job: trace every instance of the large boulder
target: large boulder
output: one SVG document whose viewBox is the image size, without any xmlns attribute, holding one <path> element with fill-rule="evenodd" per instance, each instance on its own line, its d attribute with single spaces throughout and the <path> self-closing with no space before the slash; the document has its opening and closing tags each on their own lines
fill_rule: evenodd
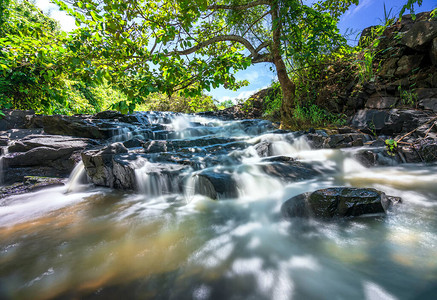
<svg viewBox="0 0 437 300">
<path fill-rule="evenodd" d="M 135 176 L 133 168 L 131 168 L 128 161 L 124 161 L 121 159 L 115 159 L 115 155 L 120 154 L 127 154 L 128 152 L 127 148 L 121 143 L 115 143 L 99 149 L 86 151 L 81 153 L 82 160 L 89 180 L 93 183 L 100 186 L 104 186 L 112 188 L 129 189 L 133 189 L 135 186 Z"/>
<path fill-rule="evenodd" d="M 203 195 L 215 200 L 221 199 L 238 198 L 238 191 L 237 184 L 232 174 L 223 172 L 208 170 L 209 171 L 204 171 L 194 175 L 194 194 L 198 194 Z"/>
<path fill-rule="evenodd" d="M 410 109 L 404 110 L 399 109 L 383 110 L 366 109 L 358 111 L 353 117 L 351 121 L 351 125 L 359 130 L 367 133 L 376 134 L 396 135 L 397 134 L 410 132 L 428 121 L 432 118 L 432 114 L 424 111 Z"/>
<path fill-rule="evenodd" d="M 50 135 L 31 135 L 24 138 L 10 142 L 8 149 L 9 154 L 4 157 L 4 162 L 7 168 L 43 167 L 49 167 L 67 173 L 71 172 L 74 167 L 80 159 L 80 152 L 97 144 L 94 140 L 81 138 L 76 138 L 68 136 Z"/>
<path fill-rule="evenodd" d="M 309 217 L 322 219 L 326 219 L 342 217 L 354 217 L 369 214 L 379 214 L 387 212 L 393 205 L 401 202 L 401 198 L 388 196 L 384 193 L 374 189 L 366 188 L 335 187 L 318 190 L 314 192 L 301 194 L 288 200 L 282 205 L 281 210 L 282 215 L 286 218 L 299 217 Z"/>
</svg>

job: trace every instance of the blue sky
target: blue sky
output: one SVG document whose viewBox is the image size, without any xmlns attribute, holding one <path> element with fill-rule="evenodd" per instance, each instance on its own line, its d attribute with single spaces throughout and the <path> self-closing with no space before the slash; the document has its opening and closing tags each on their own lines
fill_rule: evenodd
<svg viewBox="0 0 437 300">
<path fill-rule="evenodd" d="M 339 24 L 340 32 L 345 33 L 348 28 L 359 33 L 365 28 L 369 26 L 380 24 L 384 14 L 383 7 L 384 2 L 388 11 L 391 7 L 394 14 L 398 14 L 402 7 L 408 0 L 361 0 L 358 6 L 353 5 L 342 17 Z M 238 80 L 248 80 L 251 84 L 236 91 L 230 91 L 223 88 L 219 88 L 212 90 L 209 94 L 219 101 L 244 99 L 261 89 L 268 86 L 275 80 L 276 76 L 275 72 L 271 71 L 271 64 L 258 64 L 236 74 Z M 46 12 L 50 11 L 51 16 L 59 21 L 63 30 L 69 31 L 75 28 L 75 26 L 73 18 L 58 10 L 56 5 L 51 4 L 49 0 L 36 0 L 36 5 Z M 437 0 L 423 0 L 422 7 L 417 7 L 416 12 L 429 11 L 437 6 Z"/>
</svg>

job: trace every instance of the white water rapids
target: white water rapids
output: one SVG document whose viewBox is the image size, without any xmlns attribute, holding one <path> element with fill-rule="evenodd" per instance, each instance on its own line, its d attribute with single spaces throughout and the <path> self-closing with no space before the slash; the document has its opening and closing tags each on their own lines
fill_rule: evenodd
<svg viewBox="0 0 437 300">
<path fill-rule="evenodd" d="M 354 159 L 354 148 L 338 150 L 312 150 L 304 137 L 289 139 L 259 125 L 249 128 L 239 121 L 224 121 L 194 116 L 158 114 L 148 116 L 151 124 L 165 124 L 168 139 L 193 139 L 201 137 L 230 137 L 248 143 L 248 147 L 213 153 L 194 146 L 186 151 L 196 157 L 200 169 L 187 172 L 182 191 L 175 193 L 178 188 L 171 177 L 149 176 L 149 162 L 139 161 L 136 174 L 139 190 L 135 192 L 118 191 L 83 183 L 85 172 L 82 164 L 77 166 L 66 185 L 0 199 L 0 298 L 9 299 L 225 299 L 434 299 L 437 291 L 437 164 L 394 165 L 367 169 Z M 369 187 L 403 198 L 403 204 L 388 215 L 329 221 L 299 219 L 283 220 L 279 211 L 283 202 L 300 193 L 335 186 Z M 262 140 L 271 143 L 272 156 L 288 156 L 303 162 L 310 162 L 328 172 L 308 180 L 289 182 L 267 175 L 262 168 L 264 161 L 253 147 Z M 233 178 L 237 184 L 237 198 L 213 200 L 196 193 L 200 180 L 197 173 L 212 170 Z M 132 137 L 131 133 L 121 131 L 117 141 Z M 211 158 L 216 158 L 215 163 L 206 163 Z"/>
</svg>

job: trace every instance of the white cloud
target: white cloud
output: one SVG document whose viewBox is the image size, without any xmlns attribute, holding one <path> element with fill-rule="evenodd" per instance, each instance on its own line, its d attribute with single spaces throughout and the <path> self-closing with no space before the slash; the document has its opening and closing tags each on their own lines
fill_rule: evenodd
<svg viewBox="0 0 437 300">
<path fill-rule="evenodd" d="M 57 10 L 52 12 L 50 16 L 54 19 L 58 21 L 59 21 L 62 30 L 68 32 L 73 30 L 77 28 L 76 24 L 75 23 L 75 19 L 67 14 L 66 12 Z"/>
<path fill-rule="evenodd" d="M 364 0 L 357 5 L 359 6 L 355 6 L 354 8 L 351 8 L 345 13 L 344 18 L 349 18 L 353 16 L 358 13 L 362 9 L 367 7 L 371 5 L 374 0 Z"/>
<path fill-rule="evenodd" d="M 234 104 L 237 104 L 239 100 L 244 100 L 248 98 L 257 92 L 268 87 L 270 85 L 267 85 L 263 87 L 258 89 L 246 91 L 241 92 L 241 93 L 234 97 L 225 96 L 220 98 L 219 101 L 220 102 L 231 100 Z"/>
<path fill-rule="evenodd" d="M 57 5 L 52 3 L 48 0 L 36 0 L 35 3 L 37 7 L 38 7 L 45 12 L 49 11 L 51 9 L 58 9 Z"/>
<path fill-rule="evenodd" d="M 250 82 L 251 83 L 257 79 L 259 78 L 259 73 L 256 71 L 252 71 L 250 72 L 242 72 L 242 74 L 237 75 L 237 79 L 240 80 L 246 80 Z"/>
<path fill-rule="evenodd" d="M 74 18 L 70 16 L 65 12 L 64 11 L 60 11 L 57 5 L 52 3 L 48 0 L 36 0 L 35 5 L 52 18 L 58 21 L 63 31 L 71 31 L 77 28 Z"/>
</svg>

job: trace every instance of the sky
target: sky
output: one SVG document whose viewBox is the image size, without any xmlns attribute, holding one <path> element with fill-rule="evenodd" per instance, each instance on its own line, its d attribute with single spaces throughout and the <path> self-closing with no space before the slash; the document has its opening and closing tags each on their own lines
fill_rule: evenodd
<svg viewBox="0 0 437 300">
<path fill-rule="evenodd" d="M 407 0 L 360 0 L 359 6 L 353 5 L 341 18 L 339 24 L 340 33 L 344 33 L 349 29 L 357 33 L 350 36 L 350 43 L 353 44 L 356 37 L 365 28 L 374 25 L 381 24 L 384 17 L 384 9 L 383 7 L 384 3 L 388 12 L 392 8 L 392 14 L 397 15 Z M 252 66 L 236 74 L 237 80 L 248 80 L 251 84 L 236 91 L 230 91 L 223 88 L 219 88 L 212 90 L 207 94 L 211 95 L 220 102 L 228 100 L 237 101 L 241 99 L 246 99 L 254 93 L 270 85 L 276 78 L 276 73 L 271 70 L 272 64 L 263 63 Z M 59 21 L 62 29 L 65 31 L 70 31 L 76 28 L 74 19 L 58 9 L 59 8 L 48 0 L 35 0 L 36 5 L 53 18 Z M 437 6 L 437 0 L 423 0 L 422 7 L 416 7 L 416 13 L 424 11 L 430 11 Z"/>
</svg>

